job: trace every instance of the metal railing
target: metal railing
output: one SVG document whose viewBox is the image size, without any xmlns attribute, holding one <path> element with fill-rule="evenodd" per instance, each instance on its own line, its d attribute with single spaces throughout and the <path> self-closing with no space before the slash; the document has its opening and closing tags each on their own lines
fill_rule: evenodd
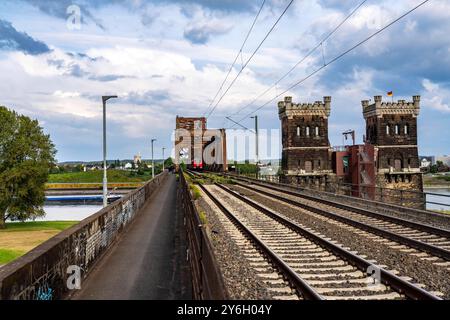
<svg viewBox="0 0 450 320">
<path fill-rule="evenodd" d="M 72 227 L 58 234 L 18 259 L 0 268 L 0 299 L 13 300 L 47 300 L 64 299 L 72 292 L 73 288 L 69 288 L 68 282 L 72 271 L 76 277 L 76 269 L 79 273 L 80 280 L 85 279 L 93 267 L 126 229 L 129 224 L 136 216 L 145 203 L 166 177 L 168 172 L 163 172 L 140 188 L 129 193 L 120 199 Z"/>
<path fill-rule="evenodd" d="M 292 186 L 308 190 L 319 190 L 333 193 L 343 195 L 355 197 L 386 203 L 420 209 L 427 208 L 427 205 L 441 206 L 450 209 L 450 195 L 430 192 L 425 192 L 403 189 L 397 189 L 375 186 L 360 186 L 349 183 L 334 183 L 328 182 L 323 186 L 317 186 L 313 184 L 307 185 L 303 185 L 298 183 L 292 183 Z M 240 174 L 243 176 L 264 181 L 275 183 L 281 183 L 280 176 L 276 175 L 259 175 L 258 177 L 254 174 Z"/>
<path fill-rule="evenodd" d="M 179 172 L 180 181 L 178 190 L 179 202 L 184 210 L 188 247 L 188 257 L 191 270 L 193 295 L 194 299 L 199 300 L 223 300 L 228 299 L 228 293 L 225 287 L 221 272 L 215 257 L 211 241 L 201 221 L 187 182 L 181 169 Z"/>
<path fill-rule="evenodd" d="M 375 186 L 360 186 L 349 183 L 339 183 L 334 187 L 327 185 L 326 191 L 334 192 L 338 194 L 342 194 L 350 196 L 355 196 L 371 200 L 387 203 L 400 205 L 413 208 L 427 208 L 427 204 L 437 205 L 446 207 L 450 209 L 450 195 L 448 195 L 430 192 L 422 192 L 413 190 L 401 189 L 397 189 Z M 443 202 L 430 201 L 430 196 L 441 198 L 438 200 Z"/>
</svg>

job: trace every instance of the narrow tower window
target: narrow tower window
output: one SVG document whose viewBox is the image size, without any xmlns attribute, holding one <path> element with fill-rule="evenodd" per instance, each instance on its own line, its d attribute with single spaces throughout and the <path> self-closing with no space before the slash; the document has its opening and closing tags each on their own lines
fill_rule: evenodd
<svg viewBox="0 0 450 320">
<path fill-rule="evenodd" d="M 389 135 L 390 134 L 390 130 L 389 125 L 386 125 L 386 134 Z"/>
<path fill-rule="evenodd" d="M 313 171 L 313 166 L 312 161 L 305 161 L 305 171 L 309 173 Z"/>
<path fill-rule="evenodd" d="M 317 125 L 315 128 L 315 135 L 318 136 L 319 136 L 319 128 Z"/>
<path fill-rule="evenodd" d="M 301 134 L 300 126 L 297 126 L 297 136 L 300 136 Z"/>
<path fill-rule="evenodd" d="M 310 136 L 310 128 L 308 125 L 306 128 L 306 136 Z"/>
<path fill-rule="evenodd" d="M 407 135 L 409 134 L 409 129 L 407 123 L 404 127 L 404 134 Z"/>
<path fill-rule="evenodd" d="M 398 135 L 399 133 L 399 126 L 397 125 L 395 125 L 395 134 Z"/>
</svg>

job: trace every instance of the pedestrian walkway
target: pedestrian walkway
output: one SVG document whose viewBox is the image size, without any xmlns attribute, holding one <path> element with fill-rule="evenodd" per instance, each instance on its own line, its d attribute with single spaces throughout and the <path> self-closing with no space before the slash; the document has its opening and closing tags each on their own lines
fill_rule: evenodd
<svg viewBox="0 0 450 320">
<path fill-rule="evenodd" d="M 165 181 L 149 200 L 121 238 L 94 268 L 88 277 L 82 284 L 82 288 L 71 299 L 191 299 L 190 278 L 189 268 L 186 260 L 185 233 L 182 213 L 177 210 L 176 176 L 170 173 Z"/>
</svg>

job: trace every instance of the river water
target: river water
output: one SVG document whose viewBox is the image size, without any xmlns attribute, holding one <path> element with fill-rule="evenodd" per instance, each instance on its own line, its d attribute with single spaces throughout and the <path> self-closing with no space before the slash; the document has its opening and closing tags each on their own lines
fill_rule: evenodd
<svg viewBox="0 0 450 320">
<path fill-rule="evenodd" d="M 44 205 L 45 216 L 35 220 L 38 221 L 80 221 L 86 218 L 102 209 L 102 205 Z"/>
<path fill-rule="evenodd" d="M 56 205 L 45 205 L 44 209 L 47 215 L 41 218 L 35 220 L 40 221 L 80 221 L 102 209 L 102 206 L 99 204 L 92 204 L 88 205 L 84 204 L 76 205 L 63 205 L 60 204 Z M 427 201 L 448 204 L 449 206 L 434 204 L 427 203 L 427 210 L 450 210 L 450 197 L 445 197 L 433 195 L 427 195 Z M 440 189 L 426 189 L 423 191 L 439 194 L 446 195 L 450 196 L 450 188 L 447 189 L 444 188 Z"/>
<path fill-rule="evenodd" d="M 448 197 L 433 195 L 427 195 L 427 202 L 433 202 L 447 204 L 447 205 L 448 206 L 429 203 L 427 203 L 427 209 L 430 210 L 446 210 L 450 211 L 450 188 L 441 188 L 437 189 L 433 188 L 426 188 L 425 187 L 424 192 L 432 193 L 449 196 Z"/>
</svg>

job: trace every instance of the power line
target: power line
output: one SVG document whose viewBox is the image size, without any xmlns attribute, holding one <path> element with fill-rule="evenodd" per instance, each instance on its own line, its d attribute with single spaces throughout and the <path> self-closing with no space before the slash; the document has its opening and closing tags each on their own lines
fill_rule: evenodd
<svg viewBox="0 0 450 320">
<path fill-rule="evenodd" d="M 236 122 L 232 119 L 228 117 L 225 117 L 232 122 L 233 122 L 237 125 L 243 128 L 243 129 L 252 131 L 254 134 L 254 131 L 246 127 L 241 124 Z"/>
<path fill-rule="evenodd" d="M 209 110 L 209 109 L 212 105 L 216 99 L 218 95 L 222 89 L 228 78 L 236 62 L 240 55 L 242 56 L 242 51 L 252 31 L 261 12 L 265 4 L 266 0 L 263 0 L 263 1 L 256 16 L 255 17 L 251 26 L 242 44 L 239 51 L 230 67 L 226 76 L 214 97 L 211 101 L 207 109 Z M 205 113 L 203 114 L 206 114 L 206 110 Z"/>
<path fill-rule="evenodd" d="M 301 59 L 287 72 L 266 90 L 260 94 L 249 103 L 239 110 L 229 116 L 236 115 L 252 105 L 272 89 L 276 86 L 289 75 L 301 64 L 312 54 L 320 47 L 324 48 L 323 47 L 323 43 L 327 41 L 351 16 L 353 16 L 356 11 L 368 1 L 364 0 L 345 17 L 334 29 L 325 36 L 322 40 Z"/>
<path fill-rule="evenodd" d="M 228 92 L 240 75 L 257 52 L 273 30 L 282 18 L 294 1 L 295 0 L 291 0 L 282 13 L 270 29 L 254 51 L 249 58 L 242 67 L 241 69 L 223 94 L 209 113 L 208 112 L 207 118 L 212 114 L 224 97 Z"/>
<path fill-rule="evenodd" d="M 370 36 L 359 42 L 350 48 L 346 50 L 332 59 L 327 63 L 323 65 L 302 79 L 293 84 L 287 89 L 279 94 L 256 109 L 248 114 L 236 123 L 241 123 L 241 122 L 273 101 L 283 95 L 290 90 L 296 87 L 316 74 L 329 65 L 335 62 L 343 57 L 352 51 L 368 41 L 388 28 L 397 22 L 417 9 L 425 4 L 431 0 L 425 0 L 399 17 L 389 23 L 382 28 L 375 32 L 370 35 Z"/>
</svg>

